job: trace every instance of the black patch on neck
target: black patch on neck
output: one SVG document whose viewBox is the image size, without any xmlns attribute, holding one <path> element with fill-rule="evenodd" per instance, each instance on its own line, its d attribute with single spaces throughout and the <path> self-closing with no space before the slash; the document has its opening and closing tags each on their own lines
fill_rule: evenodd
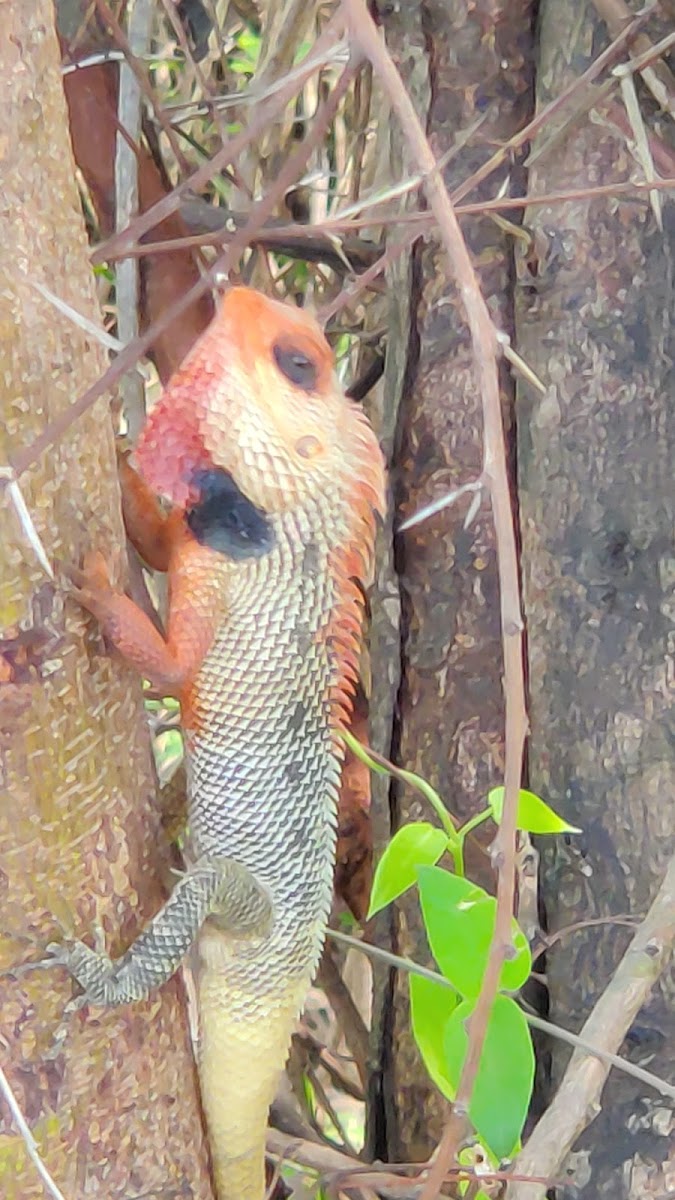
<svg viewBox="0 0 675 1200">
<path fill-rule="evenodd" d="M 191 485 L 199 494 L 199 498 L 186 512 L 187 525 L 199 543 L 234 560 L 262 557 L 271 550 L 275 542 L 275 535 L 268 515 L 256 506 L 244 495 L 231 475 L 223 469 L 215 467 L 196 471 L 191 480 Z"/>
</svg>

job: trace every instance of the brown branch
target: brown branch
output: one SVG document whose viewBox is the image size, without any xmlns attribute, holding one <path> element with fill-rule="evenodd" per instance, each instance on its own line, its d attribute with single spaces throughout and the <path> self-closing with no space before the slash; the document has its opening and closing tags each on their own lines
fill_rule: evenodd
<svg viewBox="0 0 675 1200">
<path fill-rule="evenodd" d="M 569 924 L 559 929 L 553 934 L 545 934 L 539 929 L 536 938 L 536 944 L 531 947 L 533 963 L 544 954 L 548 954 L 555 944 L 571 935 L 591 928 L 608 925 L 629 927 L 634 930 L 637 924 L 644 919 L 644 914 L 619 914 L 594 918 L 590 918 Z"/>
<path fill-rule="evenodd" d="M 334 1012 L 346 1043 L 353 1058 L 362 1088 L 366 1091 L 368 1079 L 369 1035 L 361 1015 L 344 981 L 337 965 L 332 947 L 325 945 L 317 976 L 318 985 L 324 990 Z"/>
<path fill-rule="evenodd" d="M 671 956 L 675 938 L 675 857 L 670 863 L 663 882 L 646 917 L 613 976 L 582 1029 L 584 1039 L 609 1052 L 617 1050 Z M 539 1122 L 515 1164 L 519 1173 L 528 1176 L 534 1173 L 556 1174 L 577 1138 L 598 1113 L 601 1094 L 609 1071 L 608 1064 L 577 1049 L 573 1055 L 555 1099 Z M 539 1185 L 512 1183 L 507 1192 L 509 1200 L 543 1200 L 547 1190 Z"/>
<path fill-rule="evenodd" d="M 338 1174 L 351 1173 L 363 1167 L 363 1163 L 335 1149 L 312 1141 L 289 1137 L 276 1130 L 268 1129 L 266 1143 L 268 1156 L 288 1162 L 296 1162 L 323 1176 Z M 368 1183 L 377 1186 L 378 1195 L 386 1198 L 390 1196 L 396 1200 L 414 1200 L 416 1190 L 409 1180 L 396 1179 L 373 1166 L 369 1174 Z M 383 1182 L 374 1183 L 375 1177 Z M 383 1185 L 386 1178 L 388 1185 Z M 385 1167 L 384 1172 L 389 1170 Z"/>
<path fill-rule="evenodd" d="M 550 123 L 552 117 L 587 88 L 608 66 L 612 65 L 637 34 L 639 30 L 658 9 L 660 0 L 655 0 L 634 16 L 619 35 L 615 39 L 582 74 L 575 79 L 553 100 L 540 111 L 525 127 L 514 135 L 462 184 L 453 192 L 452 203 L 456 203 L 473 190 L 527 142 L 531 142 L 537 133 Z M 587 99 L 587 106 L 592 108 L 600 97 L 591 92 Z M 616 80 L 609 80 L 607 86 L 609 90 L 616 85 Z"/>
<path fill-rule="evenodd" d="M 302 1028 L 294 1035 L 294 1039 L 301 1043 L 310 1059 L 317 1066 L 321 1066 L 329 1076 L 334 1086 L 362 1104 L 365 1100 L 365 1094 L 362 1088 L 352 1080 L 346 1070 L 346 1065 L 352 1065 L 354 1061 L 352 1056 L 339 1056 L 334 1053 L 313 1033 L 308 1029 Z"/>
<path fill-rule="evenodd" d="M 476 381 L 483 409 L 483 474 L 490 493 L 495 528 L 499 581 L 506 712 L 505 751 L 505 799 L 502 821 L 491 853 L 498 872 L 497 905 L 494 936 L 479 996 L 469 1023 L 467 1052 L 452 1113 L 421 1194 L 421 1200 L 429 1200 L 438 1194 L 467 1126 L 467 1113 L 489 1017 L 498 986 L 502 966 L 511 946 L 511 925 L 514 907 L 516 822 L 523 753 L 527 725 L 523 657 L 523 635 L 514 522 L 511 505 L 498 377 L 499 343 L 454 210 L 412 102 L 362 0 L 342 0 L 353 40 L 369 59 L 399 119 L 416 168 L 425 178 L 422 186 L 435 218 L 466 313 L 472 343 Z"/>
<path fill-rule="evenodd" d="M 206 185 L 216 173 L 237 160 L 245 148 L 257 137 L 265 133 L 274 116 L 281 111 L 304 85 L 306 81 L 334 52 L 340 25 L 336 14 L 328 23 L 304 62 L 294 69 L 292 76 L 261 105 L 245 129 L 230 140 L 207 162 L 128 226 L 127 230 L 113 236 L 95 250 L 91 257 L 94 264 L 106 261 L 108 250 L 117 254 L 127 251 L 136 244 L 141 236 L 176 211 L 185 195 Z"/>
<path fill-rule="evenodd" d="M 346 271 L 346 258 L 354 266 L 377 266 L 380 273 L 384 270 L 382 245 L 369 239 L 354 238 L 348 241 L 335 236 L 352 230 L 372 229 L 374 218 L 337 217 L 306 225 L 278 220 L 268 221 L 250 242 L 254 245 L 307 261 L 324 262 L 337 271 Z M 225 245 L 248 218 L 248 214 L 231 212 L 221 207 L 216 208 L 197 196 L 181 203 L 180 214 L 185 224 L 196 232 L 183 237 L 157 241 L 150 237 L 125 252 L 108 252 L 107 260 L 110 264 L 123 257 L 142 257 L 209 245 Z M 477 215 L 600 198 L 639 195 L 643 192 L 675 190 L 675 178 L 668 177 L 644 181 L 626 181 L 519 197 L 506 197 L 455 205 L 456 216 Z M 433 223 L 433 216 L 424 210 L 404 213 L 378 214 L 377 224 L 383 227 L 416 225 L 415 237 L 422 236 Z M 669 155 L 667 161 L 671 169 L 675 163 L 675 156 Z"/>
<path fill-rule="evenodd" d="M 559 204 L 581 200 L 637 194 L 654 189 L 667 191 L 675 189 L 675 177 L 643 181 L 634 180 L 517 197 L 504 197 L 462 204 L 452 203 L 457 216 L 475 215 L 480 216 L 488 213 Z M 320 232 L 327 233 L 373 227 L 374 218 L 340 218 L 339 214 L 318 224 L 309 226 L 281 225 L 274 230 L 277 237 L 293 234 L 301 236 L 300 230 L 308 230 L 307 237 Z M 404 225 L 413 223 L 424 228 L 419 229 L 420 237 L 433 222 L 433 215 L 424 211 L 377 215 L 377 225 Z M 675 162 L 675 156 L 668 154 L 667 162 L 671 170 Z M 367 241 L 366 246 L 375 245 Z"/>
<path fill-rule="evenodd" d="M 416 1177 L 427 1171 L 426 1165 L 418 1163 L 385 1164 L 381 1163 L 364 1164 L 340 1151 L 314 1141 L 291 1137 L 269 1128 L 266 1142 L 268 1156 L 278 1161 L 295 1162 L 317 1173 L 328 1186 L 338 1182 L 344 1186 L 349 1183 L 372 1188 L 382 1197 L 394 1200 L 414 1200 L 419 1197 L 419 1181 Z M 505 1182 L 514 1178 L 512 1171 L 481 1172 L 480 1180 Z M 448 1180 L 466 1179 L 470 1180 L 474 1178 L 473 1172 L 465 1167 L 452 1169 L 448 1174 Z M 527 1183 L 538 1183 L 550 1187 L 556 1180 L 527 1176 Z"/>
<path fill-rule="evenodd" d="M 306 1071 L 307 1077 L 315 1094 L 316 1100 L 330 1121 L 338 1135 L 344 1151 L 355 1157 L 357 1153 L 346 1132 L 342 1122 L 322 1081 L 319 1077 L 316 1070 L 312 1065 L 308 1065 Z"/>
</svg>

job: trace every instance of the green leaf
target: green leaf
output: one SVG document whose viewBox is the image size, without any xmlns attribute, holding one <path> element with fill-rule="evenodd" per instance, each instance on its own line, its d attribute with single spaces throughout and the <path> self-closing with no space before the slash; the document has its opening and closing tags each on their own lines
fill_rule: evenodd
<svg viewBox="0 0 675 1200">
<path fill-rule="evenodd" d="M 446 1058 L 444 1042 L 447 1021 L 459 1002 L 459 996 L 455 991 L 437 982 L 412 974 L 409 981 L 412 1031 L 430 1077 L 444 1096 L 453 1101 L 456 1092 L 446 1070 L 445 1062 Z"/>
<path fill-rule="evenodd" d="M 417 871 L 423 917 L 432 952 L 442 973 L 463 997 L 474 1000 L 479 993 L 494 932 L 496 913 L 496 900 L 471 882 L 435 866 L 422 866 Z M 531 953 L 525 936 L 513 919 L 512 934 L 515 953 L 513 958 L 504 963 L 500 975 L 499 988 L 509 991 L 516 991 L 523 986 L 531 971 Z"/>
<path fill-rule="evenodd" d="M 394 835 L 385 850 L 377 866 L 373 882 L 368 919 L 404 892 L 417 881 L 417 866 L 436 863 L 448 846 L 448 838 L 444 832 L 427 822 L 406 824 Z"/>
<path fill-rule="evenodd" d="M 519 793 L 517 820 L 517 829 L 536 834 L 554 834 L 566 832 L 581 833 L 580 829 L 564 821 L 554 810 L 535 794 L 522 788 Z M 505 791 L 504 787 L 495 787 L 488 793 L 488 802 L 497 824 L 501 823 Z"/>
<path fill-rule="evenodd" d="M 500 1159 L 511 1157 L 517 1148 L 529 1106 L 534 1078 L 534 1056 L 530 1032 L 524 1014 L 512 998 L 499 994 L 495 999 L 490 1015 L 480 1061 L 469 1107 L 469 1117 L 473 1126 L 490 1151 Z M 466 1023 L 473 1010 L 473 1004 L 464 1002 L 455 1009 L 445 1025 L 446 1071 L 456 1091 L 467 1050 L 468 1039 Z"/>
</svg>

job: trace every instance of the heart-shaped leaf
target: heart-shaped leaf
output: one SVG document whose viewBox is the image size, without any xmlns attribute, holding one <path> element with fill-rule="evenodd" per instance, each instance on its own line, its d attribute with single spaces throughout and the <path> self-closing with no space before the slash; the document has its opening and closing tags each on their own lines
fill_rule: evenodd
<svg viewBox="0 0 675 1200">
<path fill-rule="evenodd" d="M 523 1012 L 510 996 L 497 995 L 490 1014 L 469 1108 L 469 1117 L 476 1132 L 492 1153 L 499 1159 L 511 1157 L 517 1149 L 531 1098 L 535 1066 L 531 1035 Z M 456 1092 L 468 1046 L 467 1021 L 473 1010 L 473 1003 L 463 1002 L 453 1011 L 445 1025 L 445 1072 Z"/>
<path fill-rule="evenodd" d="M 387 846 L 377 866 L 373 880 L 368 919 L 416 883 L 418 866 L 436 863 L 448 846 L 448 837 L 443 831 L 427 822 L 406 824 L 397 831 Z"/>
<path fill-rule="evenodd" d="M 564 821 L 554 810 L 535 794 L 522 788 L 519 793 L 517 828 L 535 834 L 555 834 L 567 832 L 580 833 L 580 829 Z M 495 822 L 499 824 L 502 818 L 505 788 L 497 786 L 488 793 L 488 803 L 492 811 Z"/>
<path fill-rule="evenodd" d="M 474 1000 L 479 993 L 494 932 L 496 913 L 496 900 L 471 882 L 435 866 L 425 866 L 417 869 L 423 917 L 432 952 L 442 973 L 463 997 Z M 498 987 L 507 991 L 516 991 L 523 986 L 531 971 L 531 953 L 526 939 L 514 919 L 512 926 L 514 956 L 503 964 Z"/>
</svg>

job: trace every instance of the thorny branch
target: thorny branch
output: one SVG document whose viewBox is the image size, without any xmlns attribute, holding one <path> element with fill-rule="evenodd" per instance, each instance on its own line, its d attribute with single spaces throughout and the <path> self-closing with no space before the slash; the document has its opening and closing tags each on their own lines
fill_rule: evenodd
<svg viewBox="0 0 675 1200">
<path fill-rule="evenodd" d="M 469 1023 L 467 1052 L 450 1118 L 421 1193 L 421 1200 L 429 1200 L 438 1194 L 467 1127 L 467 1113 L 492 1005 L 497 992 L 501 969 L 509 953 L 515 889 L 515 857 L 517 809 L 527 724 L 525 693 L 523 636 L 514 520 L 511 505 L 498 376 L 499 342 L 448 194 L 412 102 L 388 52 L 362 0 L 343 0 L 353 40 L 368 58 L 399 119 L 417 170 L 426 177 L 422 186 L 434 215 L 463 304 L 471 336 L 477 389 L 480 395 L 483 413 L 483 477 L 491 499 L 496 538 L 504 666 L 505 716 L 505 797 L 502 821 L 491 851 L 498 874 L 495 931 L 481 990 Z"/>
</svg>

